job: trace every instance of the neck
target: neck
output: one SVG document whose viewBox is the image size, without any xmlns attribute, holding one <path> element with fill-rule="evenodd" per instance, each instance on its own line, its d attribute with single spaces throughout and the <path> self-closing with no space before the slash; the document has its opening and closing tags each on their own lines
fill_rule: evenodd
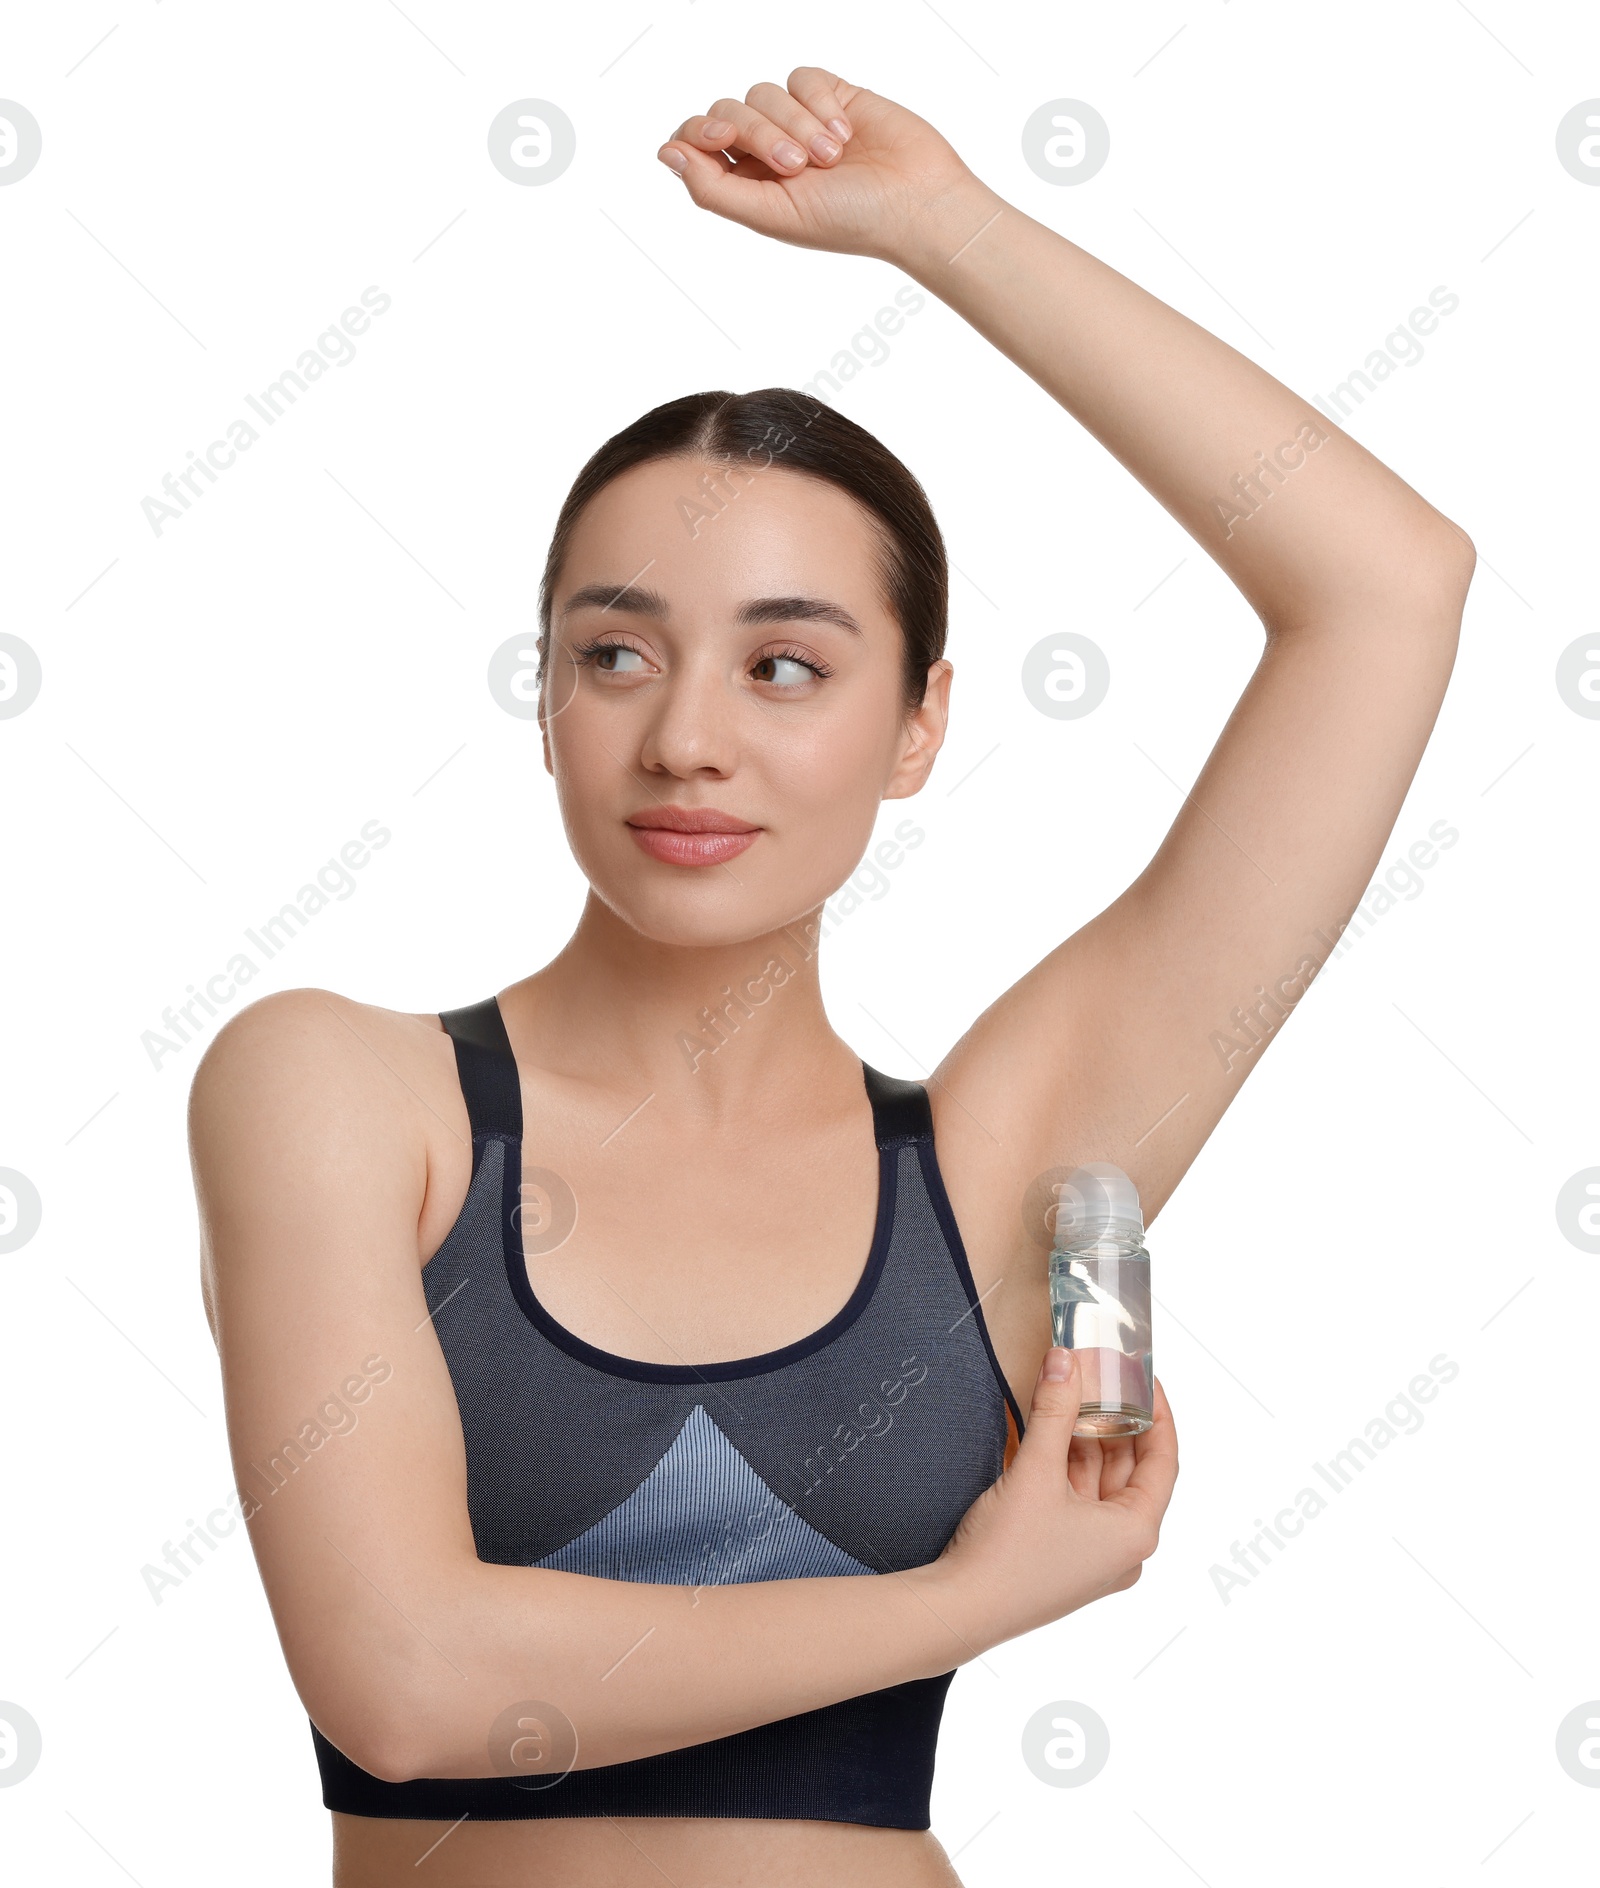
<svg viewBox="0 0 1600 1888">
<path fill-rule="evenodd" d="M 819 907 L 784 927 L 729 945 L 698 947 L 663 944 L 640 935 L 591 892 L 572 938 L 547 966 L 510 988 L 503 999 L 509 1027 L 533 1063 L 566 1076 L 632 1093 L 644 1087 L 711 1115 L 734 1111 L 817 1082 L 859 1083 L 859 1059 L 833 1031 L 822 1000 L 818 971 Z"/>
</svg>

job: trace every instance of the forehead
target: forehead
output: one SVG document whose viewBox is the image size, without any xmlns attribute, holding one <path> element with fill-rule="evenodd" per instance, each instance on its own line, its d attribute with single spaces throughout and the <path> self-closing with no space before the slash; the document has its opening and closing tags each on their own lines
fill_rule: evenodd
<svg viewBox="0 0 1600 1888">
<path fill-rule="evenodd" d="M 555 601 L 558 612 L 568 594 L 593 582 L 632 583 L 658 591 L 675 610 L 690 599 L 712 607 L 730 605 L 756 594 L 806 594 L 836 598 L 865 626 L 868 616 L 890 625 L 882 584 L 883 534 L 874 516 L 834 483 L 783 468 L 696 457 L 658 461 L 632 468 L 609 483 L 586 507 L 572 533 Z"/>
</svg>

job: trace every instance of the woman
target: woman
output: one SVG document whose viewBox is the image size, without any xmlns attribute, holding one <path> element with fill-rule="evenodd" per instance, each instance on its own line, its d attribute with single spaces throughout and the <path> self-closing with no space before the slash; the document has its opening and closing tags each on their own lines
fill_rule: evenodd
<svg viewBox="0 0 1600 1888">
<path fill-rule="evenodd" d="M 1225 569 L 1266 626 L 1263 658 L 1162 847 L 1130 888 L 990 1006 L 923 1086 L 867 1070 L 829 1025 L 818 993 L 816 914 L 860 860 L 881 806 L 926 782 L 946 729 L 945 559 L 921 489 L 894 457 L 840 415 L 782 390 L 674 400 L 606 443 L 580 476 L 559 518 L 540 603 L 543 755 L 590 895 L 568 945 L 494 998 L 436 1016 L 397 1014 L 310 989 L 267 997 L 221 1031 L 196 1078 L 192 1118 L 208 1312 L 221 1349 L 238 1486 L 292 1676 L 313 1721 L 341 1888 L 413 1878 L 449 1884 L 709 1882 L 953 1882 L 926 1812 L 939 1705 L 956 1666 L 1134 1581 L 1153 1547 L 1178 1467 L 1169 1406 L 1137 1440 L 1072 1440 L 1080 1394 L 1052 1347 L 1043 1256 L 1023 1222 L 1042 1175 L 1096 1157 L 1129 1172 L 1151 1217 L 1171 1194 L 1369 881 L 1429 734 L 1449 675 L 1474 554 L 1462 532 L 1305 402 L 1212 336 L 996 196 L 916 114 L 821 69 L 806 67 L 686 121 L 662 151 L 698 206 L 775 239 L 891 261 L 965 317 L 1108 447 Z"/>
</svg>

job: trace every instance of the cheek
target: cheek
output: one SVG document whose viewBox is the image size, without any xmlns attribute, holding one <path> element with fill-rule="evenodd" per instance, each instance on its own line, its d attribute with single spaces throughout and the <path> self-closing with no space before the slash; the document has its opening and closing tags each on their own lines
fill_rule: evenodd
<svg viewBox="0 0 1600 1888">
<path fill-rule="evenodd" d="M 863 690 L 858 698 L 842 702 L 832 711 L 799 721 L 768 744 L 764 763 L 775 781 L 780 779 L 796 800 L 843 806 L 864 798 L 876 805 L 897 753 L 899 729 L 876 698 Z"/>
<path fill-rule="evenodd" d="M 761 764 L 764 798 L 783 837 L 789 868 L 803 871 L 815 896 L 828 895 L 851 873 L 869 841 L 882 804 L 882 793 L 896 753 L 881 716 L 864 713 L 824 717 L 796 732 L 793 740 L 770 745 Z"/>
<path fill-rule="evenodd" d="M 607 752 L 606 732 L 586 725 L 581 711 L 575 706 L 549 724 L 551 766 L 561 818 L 574 852 L 582 859 L 603 830 L 615 824 L 620 815 L 644 797 L 622 763 L 629 759 L 625 750 L 617 749 L 615 758 Z"/>
<path fill-rule="evenodd" d="M 548 734 L 552 771 L 558 783 L 585 796 L 594 790 L 602 776 L 596 762 L 604 757 L 603 747 L 594 732 L 584 729 L 582 713 L 574 709 L 548 723 Z"/>
</svg>

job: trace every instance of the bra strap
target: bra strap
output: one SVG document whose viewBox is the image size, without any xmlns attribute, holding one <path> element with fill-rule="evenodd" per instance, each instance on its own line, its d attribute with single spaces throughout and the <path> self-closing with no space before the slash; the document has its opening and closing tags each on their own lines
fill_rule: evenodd
<svg viewBox="0 0 1600 1888">
<path fill-rule="evenodd" d="M 876 1140 L 880 1149 L 932 1138 L 932 1116 L 926 1088 L 922 1083 L 886 1075 L 862 1062 L 863 1073 L 873 1112 Z"/>
<path fill-rule="evenodd" d="M 441 1022 L 452 1038 L 460 1083 L 468 1110 L 474 1141 L 491 1134 L 520 1140 L 523 1123 L 518 1072 L 496 996 L 492 996 L 476 1004 L 440 1013 Z"/>
<path fill-rule="evenodd" d="M 439 1013 L 443 1026 L 452 1038 L 460 1080 L 474 1139 L 493 1133 L 520 1139 L 523 1126 L 520 1087 L 516 1065 L 496 996 L 475 1004 Z M 862 1062 L 863 1075 L 873 1113 L 875 1137 L 880 1149 L 932 1138 L 931 1109 L 924 1084 L 887 1075 Z"/>
</svg>

